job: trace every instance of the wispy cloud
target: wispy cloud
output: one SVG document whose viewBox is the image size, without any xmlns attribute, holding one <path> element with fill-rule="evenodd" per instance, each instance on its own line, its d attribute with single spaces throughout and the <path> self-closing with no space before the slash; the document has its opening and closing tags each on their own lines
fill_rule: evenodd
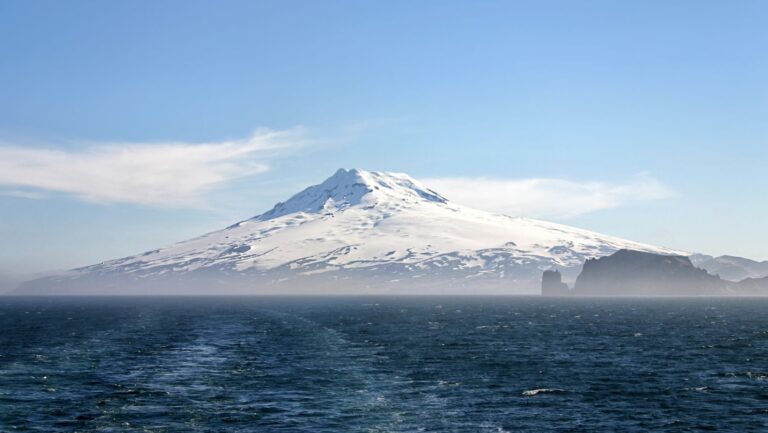
<svg viewBox="0 0 768 433">
<path fill-rule="evenodd" d="M 234 179 L 266 172 L 269 168 L 268 161 L 276 156 L 307 144 L 308 140 L 301 128 L 280 131 L 260 130 L 244 139 L 204 143 L 167 142 L 147 143 L 99 143 L 79 146 L 77 150 L 68 150 L 22 147 L 17 145 L 0 145 L 0 186 L 9 191 L 23 191 L 32 198 L 42 191 L 65 193 L 83 200 L 110 203 L 129 203 L 153 206 L 174 207 L 199 205 L 205 193 Z"/>
<path fill-rule="evenodd" d="M 28 199 L 32 199 L 36 200 L 45 198 L 46 196 L 43 192 L 37 191 L 33 191 L 17 189 L 4 189 L 0 188 L 0 196 L 12 197 Z"/>
<path fill-rule="evenodd" d="M 568 219 L 591 212 L 643 202 L 668 198 L 674 195 L 673 191 L 663 183 L 645 174 L 641 174 L 627 182 L 613 183 L 594 181 L 584 182 L 551 178 L 513 179 L 465 178 L 439 178 L 425 179 L 424 183 L 450 199 L 467 206 L 505 214 L 556 219 Z"/>
</svg>

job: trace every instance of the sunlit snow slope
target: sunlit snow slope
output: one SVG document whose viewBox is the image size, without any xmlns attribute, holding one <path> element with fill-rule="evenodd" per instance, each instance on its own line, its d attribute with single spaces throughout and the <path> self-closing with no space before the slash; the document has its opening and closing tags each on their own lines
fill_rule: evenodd
<svg viewBox="0 0 768 433">
<path fill-rule="evenodd" d="M 269 293 L 324 292 L 475 293 L 537 293 L 541 270 L 557 267 L 573 279 L 586 258 L 606 255 L 623 248 L 667 254 L 674 251 L 624 240 L 558 224 L 491 213 L 468 208 L 454 203 L 405 174 L 342 169 L 322 183 L 308 188 L 263 214 L 221 230 L 158 250 L 74 270 L 66 275 L 35 281 L 22 286 L 22 291 L 45 293 L 59 290 L 68 293 Z"/>
</svg>

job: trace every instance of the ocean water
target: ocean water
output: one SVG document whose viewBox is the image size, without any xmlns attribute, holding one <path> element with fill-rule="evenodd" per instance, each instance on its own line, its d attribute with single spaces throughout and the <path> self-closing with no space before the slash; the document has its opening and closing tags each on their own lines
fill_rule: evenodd
<svg viewBox="0 0 768 433">
<path fill-rule="evenodd" d="M 573 300 L 526 297 L 466 298 L 334 298 L 292 298 L 0 298 L 0 431 L 91 432 L 513 432 L 768 431 L 768 299 Z"/>
</svg>

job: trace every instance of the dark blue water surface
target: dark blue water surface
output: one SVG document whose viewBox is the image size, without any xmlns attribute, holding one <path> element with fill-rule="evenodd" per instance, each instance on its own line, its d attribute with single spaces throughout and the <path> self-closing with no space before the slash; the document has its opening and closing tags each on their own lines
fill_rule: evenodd
<svg viewBox="0 0 768 433">
<path fill-rule="evenodd" d="M 162 298 L 0 298 L 0 431 L 85 432 L 426 432 L 768 431 L 768 300 L 743 299 L 651 300 L 566 300 L 518 297 L 484 298 Z"/>
</svg>

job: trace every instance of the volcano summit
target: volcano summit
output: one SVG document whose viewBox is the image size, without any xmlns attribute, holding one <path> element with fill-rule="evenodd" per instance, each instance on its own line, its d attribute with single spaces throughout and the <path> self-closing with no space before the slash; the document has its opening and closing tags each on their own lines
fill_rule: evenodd
<svg viewBox="0 0 768 433">
<path fill-rule="evenodd" d="M 586 259 L 605 256 L 623 248 L 668 255 L 679 252 L 625 240 L 563 225 L 526 218 L 496 214 L 464 207 L 451 201 L 405 174 L 342 169 L 320 184 L 309 187 L 264 213 L 221 230 L 163 248 L 74 270 L 23 284 L 16 292 L 23 294 L 214 294 L 309 293 L 538 293 L 542 269 L 558 268 L 566 279 L 574 279 Z"/>
</svg>

